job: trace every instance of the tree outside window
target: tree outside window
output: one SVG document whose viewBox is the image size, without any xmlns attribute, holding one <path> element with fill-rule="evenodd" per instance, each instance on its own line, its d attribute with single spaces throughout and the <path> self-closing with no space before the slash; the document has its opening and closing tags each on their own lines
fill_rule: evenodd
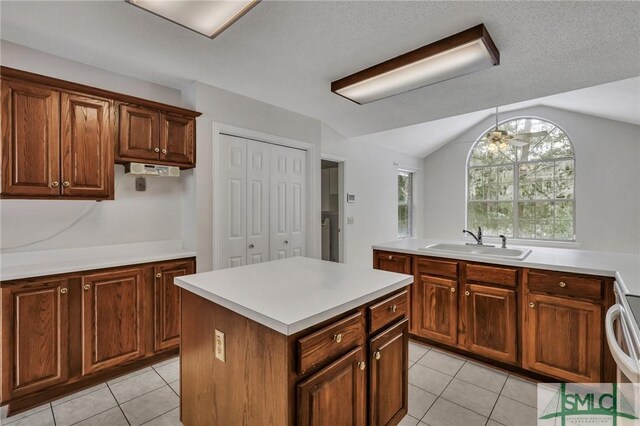
<svg viewBox="0 0 640 426">
<path fill-rule="evenodd" d="M 571 142 L 563 130 L 552 123 L 532 118 L 520 118 L 503 123 L 498 128 L 513 134 L 545 131 L 546 135 L 531 138 L 525 147 L 503 146 L 493 146 L 483 137 L 472 148 L 468 163 L 467 228 L 472 230 L 481 225 L 486 236 L 504 235 L 511 238 L 540 240 L 575 241 L 575 180 L 574 176 L 575 160 Z"/>
<path fill-rule="evenodd" d="M 402 171 L 398 171 L 398 237 L 401 238 L 409 237 L 413 235 L 412 223 L 413 203 L 413 174 L 410 172 Z"/>
</svg>

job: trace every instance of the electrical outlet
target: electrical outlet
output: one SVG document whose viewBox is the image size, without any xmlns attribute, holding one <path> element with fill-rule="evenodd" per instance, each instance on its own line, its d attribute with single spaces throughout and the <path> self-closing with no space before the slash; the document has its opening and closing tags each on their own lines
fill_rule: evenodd
<svg viewBox="0 0 640 426">
<path fill-rule="evenodd" d="M 225 334 L 219 330 L 215 329 L 215 354 L 216 358 L 225 363 Z"/>
<path fill-rule="evenodd" d="M 136 191 L 138 191 L 142 192 L 146 191 L 146 179 L 143 177 L 137 177 L 135 181 L 135 187 Z"/>
</svg>

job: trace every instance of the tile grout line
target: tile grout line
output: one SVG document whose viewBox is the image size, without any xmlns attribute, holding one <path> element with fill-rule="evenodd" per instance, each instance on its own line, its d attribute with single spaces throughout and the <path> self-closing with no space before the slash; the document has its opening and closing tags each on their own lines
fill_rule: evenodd
<svg viewBox="0 0 640 426">
<path fill-rule="evenodd" d="M 156 419 L 180 407 L 175 407 L 165 412 L 160 414 L 157 416 L 152 418 L 147 421 L 146 421 L 139 426 L 143 426 Z"/>
<path fill-rule="evenodd" d="M 154 367 L 153 369 L 160 377 L 165 383 L 178 397 L 180 400 L 180 395 L 178 395 L 176 391 L 172 388 L 169 382 L 160 374 L 158 372 Z M 180 380 L 180 377 L 179 379 L 176 380 Z M 164 367 L 164 366 L 165 365 L 161 366 Z"/>
<path fill-rule="evenodd" d="M 435 404 L 437 400 L 441 398 L 441 396 L 440 396 L 446 389 L 451 383 L 454 377 L 456 376 L 452 376 L 452 378 L 447 385 L 439 395 L 436 395 L 436 398 L 419 420 L 419 423 L 425 423 L 426 425 L 426 422 L 422 422 L 422 420 L 427 414 Z M 422 390 L 433 395 L 432 393 L 423 389 Z M 460 368 L 462 368 L 467 361 L 466 360 Z M 425 366 L 424 366 L 426 368 L 430 368 Z M 417 386 L 419 389 L 422 389 Z M 443 374 L 445 373 L 440 373 Z"/>
<path fill-rule="evenodd" d="M 105 382 L 111 394 L 116 402 L 118 408 L 124 417 L 126 422 L 130 426 L 131 424 L 128 418 L 124 412 L 119 402 L 113 393 L 108 383 L 109 382 Z"/>
<path fill-rule="evenodd" d="M 503 391 L 510 376 L 510 374 L 508 374 L 506 379 L 501 388 L 495 403 L 488 417 L 488 419 L 486 423 L 484 424 L 488 423 L 489 420 L 491 420 L 491 415 L 492 415 L 499 400 L 502 395 L 502 391 Z"/>
</svg>

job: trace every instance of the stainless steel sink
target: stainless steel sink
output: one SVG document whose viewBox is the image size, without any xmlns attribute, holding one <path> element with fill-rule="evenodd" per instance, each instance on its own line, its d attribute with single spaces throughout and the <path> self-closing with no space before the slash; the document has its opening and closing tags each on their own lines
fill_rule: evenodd
<svg viewBox="0 0 640 426">
<path fill-rule="evenodd" d="M 484 245 L 471 245 L 457 244 L 439 243 L 437 244 L 433 244 L 426 247 L 420 248 L 420 250 L 464 254 L 494 258 L 500 258 L 516 260 L 523 260 L 531 253 L 531 249 L 518 249 L 500 248 Z"/>
</svg>

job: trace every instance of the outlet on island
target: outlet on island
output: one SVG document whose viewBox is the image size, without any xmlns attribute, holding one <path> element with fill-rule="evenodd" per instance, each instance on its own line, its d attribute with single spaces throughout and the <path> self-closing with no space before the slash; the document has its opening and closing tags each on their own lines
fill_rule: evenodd
<svg viewBox="0 0 640 426">
<path fill-rule="evenodd" d="M 216 329 L 215 332 L 215 354 L 216 358 L 223 362 L 225 362 L 225 334 L 222 332 Z"/>
</svg>

